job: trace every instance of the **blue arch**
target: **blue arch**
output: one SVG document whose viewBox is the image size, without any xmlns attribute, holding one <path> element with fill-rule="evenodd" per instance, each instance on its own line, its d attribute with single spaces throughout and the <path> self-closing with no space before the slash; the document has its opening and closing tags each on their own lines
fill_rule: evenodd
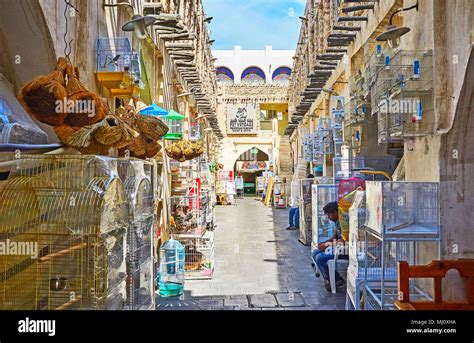
<svg viewBox="0 0 474 343">
<path fill-rule="evenodd" d="M 262 69 L 258 67 L 247 67 L 243 72 L 241 77 L 241 81 L 244 82 L 262 82 L 264 83 L 266 79 L 266 76 Z"/>
<path fill-rule="evenodd" d="M 235 80 L 234 74 L 233 73 L 229 68 L 222 66 L 220 67 L 218 67 L 216 71 L 217 77 L 219 81 L 230 81 L 234 82 Z"/>
<path fill-rule="evenodd" d="M 275 70 L 272 75 L 272 80 L 274 80 L 278 78 L 279 77 L 282 79 L 289 79 L 289 76 L 290 78 L 292 72 L 291 68 L 283 66 L 276 69 Z"/>
</svg>

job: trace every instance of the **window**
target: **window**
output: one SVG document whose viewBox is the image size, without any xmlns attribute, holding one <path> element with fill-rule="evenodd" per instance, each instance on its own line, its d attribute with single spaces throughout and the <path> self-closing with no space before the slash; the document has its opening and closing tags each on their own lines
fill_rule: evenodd
<svg viewBox="0 0 474 343">
<path fill-rule="evenodd" d="M 224 67 L 218 67 L 217 70 L 217 79 L 219 82 L 232 84 L 233 82 L 234 84 L 234 75 L 232 71 L 228 68 Z"/>
<path fill-rule="evenodd" d="M 265 83 L 266 78 L 265 74 L 260 68 L 256 67 L 250 67 L 246 69 L 245 69 L 242 75 L 241 79 L 243 83 Z"/>
<path fill-rule="evenodd" d="M 291 75 L 291 69 L 287 67 L 279 67 L 273 72 L 272 79 L 273 83 L 288 83 Z"/>
</svg>

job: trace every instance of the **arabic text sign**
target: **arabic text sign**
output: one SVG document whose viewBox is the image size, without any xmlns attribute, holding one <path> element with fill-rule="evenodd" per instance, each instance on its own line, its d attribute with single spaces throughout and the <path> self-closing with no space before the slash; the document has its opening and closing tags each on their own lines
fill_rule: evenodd
<svg viewBox="0 0 474 343">
<path fill-rule="evenodd" d="M 257 134 L 257 115 L 256 106 L 252 104 L 228 104 L 227 107 L 227 132 L 230 134 Z"/>
</svg>

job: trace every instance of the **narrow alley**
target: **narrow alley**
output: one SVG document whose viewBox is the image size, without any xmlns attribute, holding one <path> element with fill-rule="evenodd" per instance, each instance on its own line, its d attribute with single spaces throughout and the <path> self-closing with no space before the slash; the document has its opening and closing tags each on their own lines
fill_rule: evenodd
<svg viewBox="0 0 474 343">
<path fill-rule="evenodd" d="M 223 206 L 216 207 L 215 258 L 213 279 L 207 280 L 186 280 L 184 295 L 179 298 L 157 298 L 157 310 L 164 310 L 242 310 L 331 310 L 344 309 L 345 299 L 345 289 L 340 289 L 337 294 L 331 294 L 324 289 L 322 278 L 316 278 L 310 259 L 310 248 L 298 242 L 299 231 L 287 231 L 289 210 L 267 207 L 261 202 L 252 197 L 237 200 L 237 205 Z"/>
</svg>

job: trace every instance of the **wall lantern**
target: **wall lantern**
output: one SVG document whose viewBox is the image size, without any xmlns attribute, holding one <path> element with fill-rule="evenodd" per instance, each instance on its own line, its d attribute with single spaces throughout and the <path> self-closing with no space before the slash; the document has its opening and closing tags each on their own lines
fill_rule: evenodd
<svg viewBox="0 0 474 343">
<path fill-rule="evenodd" d="M 400 12 L 415 9 L 418 11 L 418 0 L 417 0 L 416 4 L 412 6 L 407 8 L 403 8 L 396 11 L 391 15 L 389 25 L 386 31 L 378 36 L 376 39 L 378 41 L 385 41 L 388 43 L 389 47 L 393 49 L 398 47 L 400 44 L 400 37 L 404 35 L 410 31 L 410 28 L 406 27 L 398 27 L 392 24 L 393 16 Z"/>
<path fill-rule="evenodd" d="M 153 25 L 157 19 L 151 16 L 144 16 L 137 14 L 134 14 L 129 22 L 122 26 L 122 30 L 127 32 L 134 31 L 138 39 L 146 39 L 146 27 Z M 114 7 L 125 6 L 129 7 L 136 13 L 135 8 L 129 3 L 123 2 L 112 4 L 106 4 L 104 0 L 103 7 Z"/>
<path fill-rule="evenodd" d="M 149 16 L 142 16 L 138 14 L 137 15 L 133 15 L 132 20 L 123 25 L 122 28 L 123 31 L 134 31 L 137 38 L 141 39 L 145 39 L 146 37 L 146 27 L 150 26 L 154 24 L 156 20 L 156 18 Z"/>
</svg>

